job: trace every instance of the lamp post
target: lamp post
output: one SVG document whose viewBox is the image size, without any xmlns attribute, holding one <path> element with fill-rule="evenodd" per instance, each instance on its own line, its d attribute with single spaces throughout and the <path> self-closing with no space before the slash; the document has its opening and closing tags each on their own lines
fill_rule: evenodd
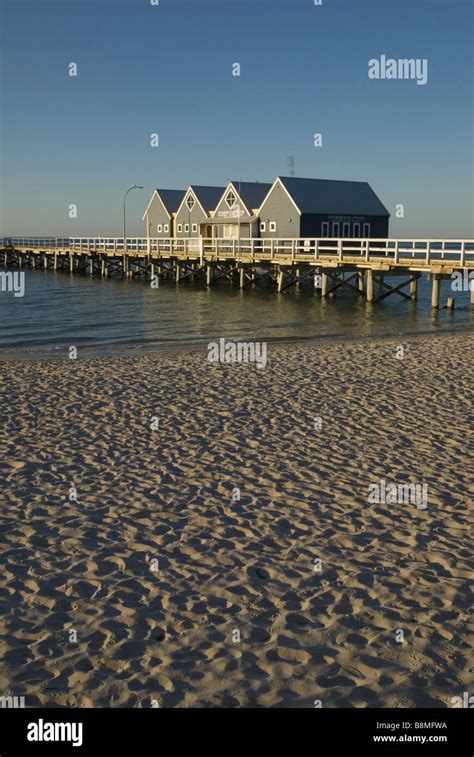
<svg viewBox="0 0 474 757">
<path fill-rule="evenodd" d="M 123 270 L 125 274 L 126 258 L 127 245 L 126 236 L 126 198 L 129 192 L 135 189 L 143 189 L 143 187 L 135 184 L 126 191 L 124 195 L 123 202 Z"/>
</svg>

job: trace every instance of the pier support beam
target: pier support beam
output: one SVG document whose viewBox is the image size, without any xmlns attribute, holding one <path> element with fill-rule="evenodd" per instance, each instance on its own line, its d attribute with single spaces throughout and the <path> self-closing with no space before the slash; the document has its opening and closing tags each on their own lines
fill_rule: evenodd
<svg viewBox="0 0 474 757">
<path fill-rule="evenodd" d="M 327 273 L 323 272 L 321 275 L 321 294 L 322 298 L 327 296 L 328 284 L 328 277 Z"/>
<path fill-rule="evenodd" d="M 439 308 L 440 300 L 440 288 L 441 280 L 439 274 L 432 274 L 431 279 L 432 277 L 432 295 L 431 304 L 432 308 Z"/>
<path fill-rule="evenodd" d="M 213 270 L 212 265 L 208 264 L 206 267 L 206 282 L 207 286 L 210 286 L 212 281 L 213 275 Z"/>
<path fill-rule="evenodd" d="M 374 296 L 374 280 L 373 271 L 369 268 L 366 273 L 366 278 L 367 286 L 366 284 L 367 294 L 367 302 L 373 302 Z"/>
<path fill-rule="evenodd" d="M 181 278 L 181 268 L 179 264 L 180 263 L 176 263 L 176 273 L 175 277 L 176 283 L 179 283 Z"/>
<path fill-rule="evenodd" d="M 470 303 L 473 308 L 474 306 L 474 278 L 472 278 L 469 285 L 470 287 Z"/>
<path fill-rule="evenodd" d="M 364 291 L 364 273 L 359 271 L 357 274 L 357 284 L 359 292 L 363 293 Z"/>
<path fill-rule="evenodd" d="M 410 299 L 413 300 L 417 300 L 417 285 L 418 281 L 415 277 L 410 283 Z"/>
<path fill-rule="evenodd" d="M 279 293 L 282 292 L 283 288 L 284 274 L 283 270 L 279 270 L 278 272 L 277 281 L 277 290 Z"/>
</svg>

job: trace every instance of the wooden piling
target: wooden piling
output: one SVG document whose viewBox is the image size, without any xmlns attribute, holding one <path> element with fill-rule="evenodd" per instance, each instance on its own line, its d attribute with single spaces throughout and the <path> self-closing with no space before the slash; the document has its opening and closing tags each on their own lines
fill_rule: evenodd
<svg viewBox="0 0 474 757">
<path fill-rule="evenodd" d="M 328 277 L 327 273 L 323 272 L 321 276 L 321 294 L 322 298 L 327 296 L 328 284 Z"/>
<path fill-rule="evenodd" d="M 417 300 L 417 288 L 418 280 L 419 279 L 415 278 L 410 282 L 410 296 L 411 300 Z"/>
<path fill-rule="evenodd" d="M 374 278 L 373 271 L 369 268 L 366 272 L 366 282 L 367 302 L 373 302 L 374 296 Z"/>
<path fill-rule="evenodd" d="M 441 282 L 439 274 L 432 274 L 431 278 L 432 280 L 432 293 L 431 304 L 432 308 L 439 308 L 440 300 L 440 286 Z"/>
<path fill-rule="evenodd" d="M 282 292 L 283 288 L 284 274 L 283 270 L 279 269 L 277 279 L 277 290 L 279 293 Z"/>
</svg>

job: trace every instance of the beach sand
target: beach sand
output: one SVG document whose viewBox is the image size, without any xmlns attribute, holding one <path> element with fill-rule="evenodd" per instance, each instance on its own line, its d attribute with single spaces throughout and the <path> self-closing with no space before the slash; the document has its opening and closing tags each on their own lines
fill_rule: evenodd
<svg viewBox="0 0 474 757">
<path fill-rule="evenodd" d="M 473 677 L 470 584 L 472 579 L 473 437 L 474 335 L 464 334 L 400 339 L 290 345 L 269 350 L 267 366 L 210 364 L 205 351 L 99 358 L 2 362 L 2 446 L 0 695 L 25 695 L 27 706 L 179 707 L 248 706 L 323 707 L 452 707 L 452 698 L 472 689 Z M 369 486 L 380 481 L 428 485 L 426 510 L 412 502 L 368 502 Z M 404 359 L 397 359 L 397 346 L 405 346 Z"/>
</svg>

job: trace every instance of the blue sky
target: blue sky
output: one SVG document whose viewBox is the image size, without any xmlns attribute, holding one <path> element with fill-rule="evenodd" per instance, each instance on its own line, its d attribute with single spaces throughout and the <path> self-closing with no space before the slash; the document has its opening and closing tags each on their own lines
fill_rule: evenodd
<svg viewBox="0 0 474 757">
<path fill-rule="evenodd" d="M 142 234 L 141 214 L 154 187 L 183 188 L 190 183 L 222 185 L 230 178 L 267 181 L 288 173 L 287 156 L 294 155 L 296 175 L 369 181 L 392 214 L 391 237 L 473 238 L 473 106 L 472 1 L 466 0 L 324 0 L 320 8 L 311 0 L 162 0 L 154 7 L 149 0 L 2 0 L 2 235 L 121 235 L 123 191 L 136 182 L 146 189 L 129 193 L 127 212 L 129 234 Z M 368 61 L 379 56 L 428 59 L 428 83 L 422 87 L 412 80 L 369 80 Z M 404 204 L 405 219 L 395 219 L 395 205 Z M 78 207 L 78 219 L 69 219 L 68 208 L 74 202 Z M 323 133 L 323 147 L 313 147 L 313 134 Z M 68 63 L 77 62 L 78 77 L 68 76 Z M 232 63 L 241 63 L 241 77 L 232 77 Z M 150 147 L 151 133 L 159 133 L 160 147 Z"/>
</svg>

